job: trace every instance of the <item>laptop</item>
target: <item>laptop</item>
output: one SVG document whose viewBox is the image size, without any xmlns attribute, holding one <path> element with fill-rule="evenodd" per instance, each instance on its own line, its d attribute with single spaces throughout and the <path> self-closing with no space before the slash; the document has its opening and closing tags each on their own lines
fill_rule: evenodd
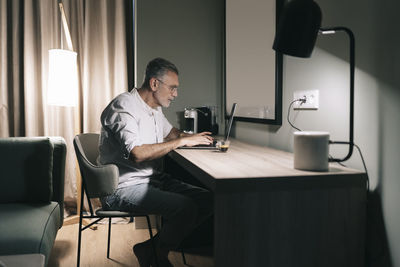
<svg viewBox="0 0 400 267">
<path fill-rule="evenodd" d="M 229 118 L 228 126 L 226 129 L 225 136 L 224 140 L 228 140 L 229 138 L 233 122 L 235 111 L 236 111 L 237 103 L 233 103 L 230 115 L 230 120 Z M 178 148 L 180 149 L 209 149 L 213 150 L 217 149 L 216 145 L 219 140 L 218 139 L 214 139 L 212 144 L 208 145 L 202 145 L 190 146 L 192 147 L 184 146 Z"/>
</svg>

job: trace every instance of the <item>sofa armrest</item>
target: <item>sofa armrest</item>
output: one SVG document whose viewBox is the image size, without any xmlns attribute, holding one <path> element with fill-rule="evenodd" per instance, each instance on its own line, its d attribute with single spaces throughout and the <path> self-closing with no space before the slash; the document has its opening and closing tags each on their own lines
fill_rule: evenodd
<svg viewBox="0 0 400 267">
<path fill-rule="evenodd" d="M 66 144 L 65 140 L 61 137 L 50 137 L 49 139 L 53 146 L 53 169 L 52 173 L 53 179 L 52 188 L 53 186 L 53 191 L 52 200 L 58 202 L 60 206 L 60 215 L 61 213 L 60 220 L 61 218 L 60 227 L 61 227 L 63 223 L 64 215 L 64 195 L 65 173 L 66 149 Z"/>
</svg>

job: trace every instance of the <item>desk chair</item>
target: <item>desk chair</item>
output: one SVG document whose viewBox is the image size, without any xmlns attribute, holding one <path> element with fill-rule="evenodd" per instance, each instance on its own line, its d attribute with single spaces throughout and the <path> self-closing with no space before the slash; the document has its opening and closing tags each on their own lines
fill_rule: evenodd
<svg viewBox="0 0 400 267">
<path fill-rule="evenodd" d="M 107 258 L 109 258 L 111 229 L 111 219 L 117 217 L 146 217 L 148 226 L 149 234 L 151 239 L 154 252 L 156 256 L 154 241 L 153 243 L 153 235 L 148 214 L 142 214 L 130 212 L 114 211 L 99 209 L 94 212 L 93 207 L 91 202 L 91 198 L 103 197 L 112 194 L 117 189 L 119 174 L 117 166 L 113 164 L 103 165 L 100 166 L 95 163 L 99 154 L 98 148 L 99 134 L 87 133 L 75 136 L 73 143 L 78 161 L 82 179 L 81 200 L 80 206 L 83 207 L 83 199 L 86 192 L 89 208 L 89 215 L 84 215 L 82 209 L 80 209 L 79 220 L 77 266 L 79 267 L 80 263 L 80 253 L 81 237 L 82 231 L 104 219 L 109 218 L 107 254 Z M 95 220 L 82 228 L 82 218 L 95 219 Z"/>
</svg>

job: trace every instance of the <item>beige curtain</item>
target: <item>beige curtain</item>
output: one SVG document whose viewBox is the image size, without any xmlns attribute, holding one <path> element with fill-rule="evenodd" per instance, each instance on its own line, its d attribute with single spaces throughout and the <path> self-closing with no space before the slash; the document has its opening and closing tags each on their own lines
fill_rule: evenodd
<svg viewBox="0 0 400 267">
<path fill-rule="evenodd" d="M 74 49 L 78 54 L 78 63 L 80 83 L 80 104 L 78 108 L 49 106 L 46 102 L 48 71 L 48 50 L 54 48 L 67 48 L 64 34 L 61 27 L 61 18 L 57 0 L 0 0 L 0 62 L 1 66 L 0 75 L 0 137 L 17 136 L 63 136 L 67 143 L 67 153 L 65 187 L 65 200 L 67 205 L 75 206 L 76 200 L 76 182 L 77 166 L 72 141 L 76 133 L 83 132 L 99 132 L 100 128 L 99 119 L 101 112 L 110 100 L 118 94 L 128 89 L 125 19 L 124 0 L 109 1 L 105 0 L 63 0 L 64 7 L 71 33 Z"/>
</svg>

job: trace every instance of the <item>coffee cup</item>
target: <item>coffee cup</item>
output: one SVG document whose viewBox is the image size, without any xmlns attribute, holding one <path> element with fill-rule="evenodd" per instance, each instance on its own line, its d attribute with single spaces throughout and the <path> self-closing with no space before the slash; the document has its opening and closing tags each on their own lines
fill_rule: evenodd
<svg viewBox="0 0 400 267">
<path fill-rule="evenodd" d="M 220 152 L 225 152 L 229 149 L 230 141 L 228 140 L 221 140 L 223 141 L 219 141 L 217 144 L 217 148 L 218 148 Z"/>
</svg>

